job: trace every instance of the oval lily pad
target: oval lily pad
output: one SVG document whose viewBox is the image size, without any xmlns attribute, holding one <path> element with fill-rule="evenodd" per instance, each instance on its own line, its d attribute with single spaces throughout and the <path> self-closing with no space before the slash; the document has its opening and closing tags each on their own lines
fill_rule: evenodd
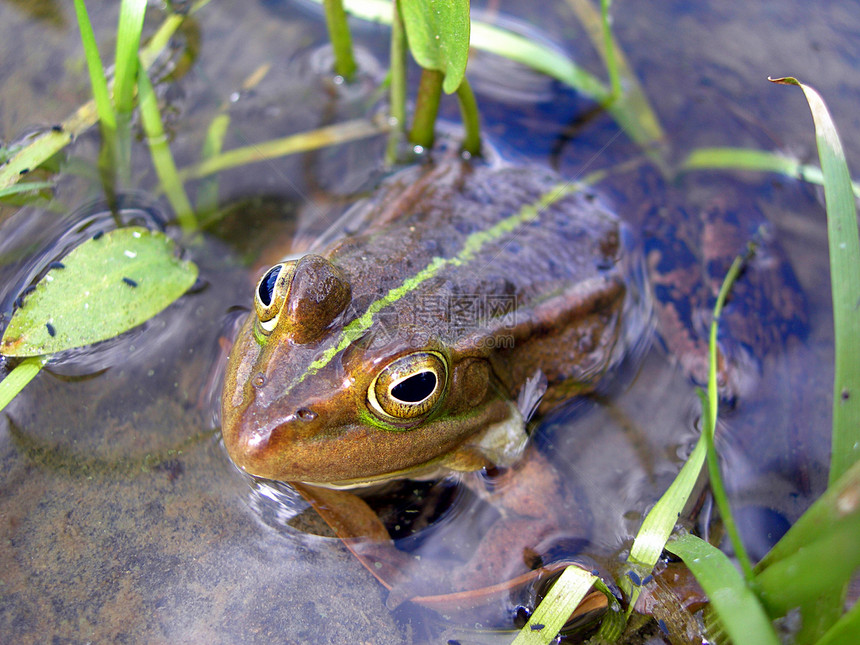
<svg viewBox="0 0 860 645">
<path fill-rule="evenodd" d="M 54 353 L 91 344 L 114 337 L 150 319 L 180 297 L 195 282 L 198 271 L 194 263 L 176 258 L 174 242 L 163 234 L 140 227 L 130 227 L 113 230 L 102 235 L 97 234 L 71 251 L 61 262 L 52 264 L 50 269 L 14 313 L 0 343 L 0 353 L 10 356 L 30 356 Z"/>
</svg>

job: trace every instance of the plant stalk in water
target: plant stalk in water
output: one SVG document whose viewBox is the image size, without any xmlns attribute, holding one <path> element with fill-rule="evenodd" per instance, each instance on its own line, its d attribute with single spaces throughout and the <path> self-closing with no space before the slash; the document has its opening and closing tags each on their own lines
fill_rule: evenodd
<svg viewBox="0 0 860 645">
<path fill-rule="evenodd" d="M 357 69 L 353 53 L 352 41 L 342 0 L 323 0 L 325 16 L 334 55 L 334 70 L 336 74 L 342 77 L 347 81 L 351 81 Z"/>
<path fill-rule="evenodd" d="M 441 71 L 423 68 L 417 95 L 415 112 L 409 138 L 412 143 L 428 150 L 434 145 L 434 125 L 437 117 L 444 76 Z"/>
</svg>

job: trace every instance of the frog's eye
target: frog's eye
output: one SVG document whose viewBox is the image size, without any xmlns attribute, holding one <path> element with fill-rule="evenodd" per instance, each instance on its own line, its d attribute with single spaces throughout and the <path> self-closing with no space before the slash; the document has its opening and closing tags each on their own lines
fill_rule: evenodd
<svg viewBox="0 0 860 645">
<path fill-rule="evenodd" d="M 258 284 L 255 294 L 255 309 L 263 332 L 269 333 L 276 327 L 279 316 L 287 299 L 291 281 L 296 265 L 295 260 L 275 265 L 266 272 Z"/>
<path fill-rule="evenodd" d="M 437 352 L 423 351 L 400 357 L 385 367 L 375 378 L 368 391 L 368 401 L 372 408 L 383 417 L 399 420 L 411 420 L 426 414 L 434 408 L 441 398 L 445 390 L 448 376 L 446 359 Z"/>
</svg>

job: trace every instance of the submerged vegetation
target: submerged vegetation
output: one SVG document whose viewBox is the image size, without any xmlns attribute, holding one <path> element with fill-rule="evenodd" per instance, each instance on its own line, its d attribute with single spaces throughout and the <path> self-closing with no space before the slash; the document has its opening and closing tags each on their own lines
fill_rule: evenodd
<svg viewBox="0 0 860 645">
<path fill-rule="evenodd" d="M 368 118 L 340 122 L 316 130 L 224 151 L 221 146 L 231 121 L 223 114 L 213 120 L 199 163 L 178 169 L 169 148 L 156 92 L 147 73 L 185 17 L 171 12 L 147 44 L 140 46 L 147 1 L 122 0 L 112 75 L 106 72 L 83 0 L 74 2 L 94 98 L 62 123 L 16 148 L 4 149 L 0 174 L 0 200 L 17 205 L 24 196 L 36 199 L 54 184 L 51 170 L 42 181 L 22 181 L 30 172 L 45 167 L 80 134 L 97 123 L 101 134 L 100 175 L 108 202 L 130 186 L 132 112 L 137 108 L 160 185 L 187 240 L 200 230 L 203 215 L 216 209 L 220 170 L 388 132 L 387 164 L 410 160 L 417 148 L 432 149 L 439 103 L 443 93 L 457 96 L 464 129 L 462 149 L 471 156 L 481 154 L 479 109 L 466 76 L 470 47 L 504 56 L 554 78 L 597 102 L 641 149 L 642 161 L 654 163 L 666 176 L 703 169 L 736 169 L 774 172 L 825 186 L 833 292 L 836 355 L 830 487 L 762 561 L 753 564 L 733 527 L 731 508 L 722 487 L 714 439 L 719 405 L 716 380 L 716 331 L 723 302 L 743 260 L 735 262 L 716 303 L 711 326 L 710 382 L 702 400 L 702 436 L 671 488 L 645 519 L 616 583 L 623 589 L 627 615 L 605 579 L 574 567 L 567 569 L 514 642 L 551 643 L 581 600 L 594 586 L 609 599 L 597 639 L 611 643 L 641 625 L 631 618 L 639 591 L 666 550 L 685 561 L 711 599 L 705 622 L 716 636 L 738 644 L 781 642 L 771 623 L 798 608 L 803 620 L 788 642 L 828 644 L 854 642 L 860 630 L 860 611 L 856 605 L 843 613 L 847 585 L 860 563 L 860 366 L 860 264 L 855 199 L 860 190 L 850 177 L 836 130 L 822 99 L 809 86 L 801 85 L 812 110 L 822 168 L 818 169 L 764 150 L 717 148 L 696 149 L 675 168 L 661 147 L 665 133 L 610 30 L 609 0 L 602 0 L 599 10 L 588 0 L 568 0 L 606 64 L 606 82 L 557 52 L 500 27 L 470 20 L 468 1 L 323 0 L 334 53 L 334 72 L 348 82 L 357 72 L 346 15 L 391 24 L 391 60 L 388 76 L 389 120 L 384 123 Z M 69 284 L 45 275 L 9 322 L 1 350 L 8 356 L 26 356 L 0 385 L 0 405 L 6 405 L 49 359 L 48 354 L 115 336 L 156 314 L 191 287 L 197 269 L 176 259 L 165 236 L 151 234 L 151 245 L 114 271 L 97 270 L 113 237 L 83 243 L 56 270 Z M 674 531 L 676 523 L 706 462 L 714 497 L 740 567 L 703 539 Z M 124 315 L 95 326 L 89 317 L 74 326 L 86 333 L 69 340 L 52 325 L 60 302 L 74 310 L 104 277 L 125 283 L 124 303 L 111 309 Z M 409 126 L 407 122 L 407 49 L 422 71 Z M 187 196 L 185 184 L 200 179 L 196 205 Z M 210 0 L 197 0 L 187 15 L 200 11 Z M 673 639 L 674 626 L 655 616 Z M 117 238 L 136 233 L 128 227 L 114 232 Z M 52 298 L 51 293 L 62 287 L 64 298 Z M 153 293 L 148 285 L 170 286 Z M 120 255 L 131 241 L 122 239 Z"/>
</svg>

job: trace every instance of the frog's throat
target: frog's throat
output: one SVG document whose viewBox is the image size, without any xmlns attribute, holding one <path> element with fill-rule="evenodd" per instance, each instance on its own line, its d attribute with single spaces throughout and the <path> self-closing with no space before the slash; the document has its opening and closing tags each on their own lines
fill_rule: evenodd
<svg viewBox="0 0 860 645">
<path fill-rule="evenodd" d="M 389 290 L 385 295 L 371 303 L 363 314 L 349 323 L 342 329 L 336 342 L 327 348 L 322 355 L 311 363 L 307 369 L 289 389 L 300 383 L 330 363 L 336 356 L 364 334 L 371 326 L 377 313 L 417 288 L 422 283 L 436 275 L 439 271 L 447 267 L 458 267 L 474 260 L 481 252 L 485 246 L 514 231 L 519 227 L 534 220 L 546 209 L 559 200 L 584 189 L 585 185 L 580 182 L 560 182 L 543 194 L 535 201 L 525 205 L 518 211 L 485 230 L 477 231 L 467 236 L 459 253 L 451 258 L 434 257 L 430 263 L 416 274 L 404 280 L 400 285 Z"/>
<path fill-rule="evenodd" d="M 457 472 L 475 471 L 488 463 L 501 468 L 510 467 L 520 459 L 528 441 L 528 436 L 525 430 L 525 421 L 518 407 L 512 402 L 508 400 L 509 412 L 507 417 L 487 427 L 479 436 L 477 441 L 419 466 L 359 479 L 331 482 L 305 482 L 316 486 L 341 490 L 359 488 L 399 479 L 428 480 L 435 480 Z M 465 459 L 458 459 L 458 454 L 465 448 Z M 479 455 L 480 459 L 469 458 L 469 453 Z"/>
</svg>

